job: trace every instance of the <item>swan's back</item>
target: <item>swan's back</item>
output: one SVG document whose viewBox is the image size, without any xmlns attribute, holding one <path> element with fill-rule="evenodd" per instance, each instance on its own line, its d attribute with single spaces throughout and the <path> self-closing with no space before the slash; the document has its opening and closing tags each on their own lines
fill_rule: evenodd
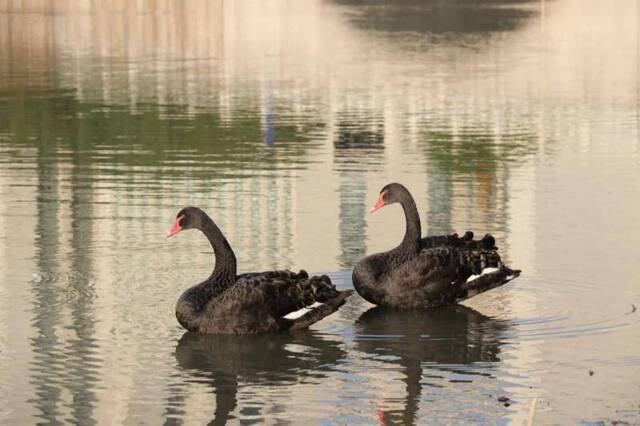
<svg viewBox="0 0 640 426">
<path fill-rule="evenodd" d="M 200 333 L 212 333 L 253 334 L 286 330 L 293 327 L 300 328 L 303 321 L 307 322 L 307 326 L 333 312 L 344 303 L 344 299 L 351 293 L 337 290 L 326 275 L 309 277 L 304 270 L 297 273 L 290 271 L 271 271 L 239 275 L 235 283 L 216 298 L 210 301 L 199 328 Z M 286 318 L 287 314 L 309 307 L 315 304 L 331 305 L 331 309 L 322 309 L 323 315 L 318 311 L 315 316 L 309 315 L 293 320 Z M 312 313 L 317 308 L 313 308 L 307 313 Z M 314 321 L 308 322 L 313 316 Z"/>
<path fill-rule="evenodd" d="M 421 309 L 453 304 L 477 294 L 506 283 L 518 275 L 520 271 L 513 271 L 503 265 L 493 237 L 487 234 L 481 240 L 473 240 L 473 233 L 467 232 L 462 238 L 456 234 L 427 237 L 420 240 L 420 251 L 412 254 L 396 249 L 368 257 L 359 262 L 354 269 L 354 285 L 358 291 L 366 300 L 379 305 L 405 309 Z M 474 284 L 474 276 L 484 278 Z M 490 274 L 484 276 L 484 271 Z"/>
</svg>

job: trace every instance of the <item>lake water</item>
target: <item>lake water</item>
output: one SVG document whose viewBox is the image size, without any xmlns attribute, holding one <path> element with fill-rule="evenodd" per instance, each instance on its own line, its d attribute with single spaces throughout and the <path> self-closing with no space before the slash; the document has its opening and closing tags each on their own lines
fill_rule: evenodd
<svg viewBox="0 0 640 426">
<path fill-rule="evenodd" d="M 0 0 L 0 424 L 66 423 L 279 423 L 341 424 L 528 423 L 533 412 L 533 423 L 640 423 L 640 309 L 640 137 L 640 3 L 633 1 L 602 2 L 585 0 L 531 1 L 283 1 L 70 1 Z M 197 231 L 164 238 L 180 207 L 197 204 L 212 215 L 235 249 L 241 272 L 290 267 L 329 274 L 340 289 L 352 287 L 350 269 L 362 256 L 394 247 L 403 237 L 404 219 L 398 205 L 368 216 L 382 186 L 391 181 L 403 182 L 414 194 L 427 234 L 470 231 L 493 234 L 506 262 L 524 272 L 516 281 L 455 307 L 415 315 L 379 311 L 356 295 L 336 314 L 295 335 L 199 337 L 183 333 L 174 316 L 174 304 L 183 290 L 205 278 L 212 269 L 212 253 L 205 238 Z"/>
</svg>

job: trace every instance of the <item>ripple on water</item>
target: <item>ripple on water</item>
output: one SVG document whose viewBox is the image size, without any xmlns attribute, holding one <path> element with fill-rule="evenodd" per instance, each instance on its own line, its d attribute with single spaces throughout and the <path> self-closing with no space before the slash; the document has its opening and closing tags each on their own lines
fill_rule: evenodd
<svg viewBox="0 0 640 426">
<path fill-rule="evenodd" d="M 589 281 L 555 277 L 544 279 L 538 278 L 534 279 L 522 276 L 520 280 L 516 294 L 543 294 L 553 299 L 552 303 L 536 303 L 531 309 L 521 310 L 510 315 L 516 319 L 507 319 L 511 330 L 505 336 L 510 342 L 525 341 L 542 341 L 547 340 L 584 337 L 601 334 L 613 334 L 635 326 L 640 323 L 640 315 L 633 315 L 633 305 L 629 302 L 612 299 L 621 309 L 596 309 L 580 310 L 581 305 L 572 302 L 584 296 L 585 292 L 602 291 L 597 284 Z M 530 311 L 535 313 L 530 316 Z"/>
<path fill-rule="evenodd" d="M 86 275 L 75 271 L 65 272 L 66 273 L 42 272 L 33 273 L 31 281 L 32 285 L 46 290 L 46 299 L 41 302 L 53 307 L 58 304 L 68 304 L 76 300 L 92 298 L 96 296 L 95 288 L 95 278 L 91 275 Z"/>
</svg>

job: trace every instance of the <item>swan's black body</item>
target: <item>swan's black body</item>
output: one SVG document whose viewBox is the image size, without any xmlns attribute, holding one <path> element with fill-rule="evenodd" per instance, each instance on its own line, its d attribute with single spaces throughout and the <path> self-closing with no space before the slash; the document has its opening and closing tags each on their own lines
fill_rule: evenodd
<svg viewBox="0 0 640 426">
<path fill-rule="evenodd" d="M 305 328 L 337 310 L 353 291 L 338 291 L 327 276 L 311 277 L 304 271 L 296 273 L 286 270 L 236 275 L 236 258 L 224 235 L 208 215 L 196 207 L 187 207 L 179 212 L 170 236 L 184 229 L 198 228 L 207 236 L 214 250 L 215 267 L 210 277 L 203 282 L 190 288 L 183 293 L 176 304 L 176 316 L 180 324 L 188 330 L 204 334 L 238 334 L 261 333 Z M 289 319 L 284 316 L 306 307 L 316 302 L 323 303 L 296 319 Z"/>
<path fill-rule="evenodd" d="M 371 255 L 358 262 L 353 271 L 353 281 L 355 289 L 366 300 L 377 305 L 405 309 L 425 309 L 455 303 L 504 284 L 519 275 L 520 271 L 510 269 L 502 264 L 493 236 L 487 235 L 480 240 L 473 240 L 473 233 L 467 232 L 462 238 L 455 234 L 422 238 L 419 217 L 415 202 L 406 188 L 399 184 L 393 183 L 384 187 L 375 208 L 397 202 L 402 205 L 406 219 L 406 232 L 403 240 L 399 246 L 387 252 Z M 496 269 L 470 281 L 471 275 L 480 275 L 486 267 Z"/>
</svg>

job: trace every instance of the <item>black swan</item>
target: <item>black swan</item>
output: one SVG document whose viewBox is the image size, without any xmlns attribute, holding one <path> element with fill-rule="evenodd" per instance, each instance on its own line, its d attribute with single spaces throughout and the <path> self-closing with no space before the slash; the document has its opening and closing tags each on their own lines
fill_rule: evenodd
<svg viewBox="0 0 640 426">
<path fill-rule="evenodd" d="M 250 334 L 301 329 L 305 328 L 334 312 L 345 303 L 352 290 L 338 291 L 327 276 L 311 277 L 303 270 L 297 273 L 288 270 L 253 273 L 236 274 L 236 257 L 225 237 L 215 223 L 207 214 L 197 207 L 186 207 L 179 212 L 168 237 L 187 229 L 198 229 L 204 233 L 213 247 L 215 262 L 215 267 L 210 277 L 205 281 L 186 290 L 179 299 L 176 305 L 176 316 L 180 324 L 187 330 L 204 334 Z M 288 314 L 313 305 L 312 309 L 295 319 L 286 318 Z"/>
<path fill-rule="evenodd" d="M 374 304 L 402 309 L 421 309 L 453 304 L 504 284 L 521 274 L 519 270 L 512 270 L 502 263 L 493 237 L 487 233 L 481 240 L 473 240 L 473 232 L 467 232 L 462 238 L 455 234 L 422 238 L 419 215 L 414 200 L 408 190 L 399 183 L 391 183 L 383 188 L 372 212 L 384 206 L 394 203 L 400 203 L 404 210 L 406 222 L 406 232 L 404 238 L 399 246 L 389 251 L 368 256 L 356 264 L 353 271 L 353 281 L 355 289 L 366 300 Z"/>
</svg>

